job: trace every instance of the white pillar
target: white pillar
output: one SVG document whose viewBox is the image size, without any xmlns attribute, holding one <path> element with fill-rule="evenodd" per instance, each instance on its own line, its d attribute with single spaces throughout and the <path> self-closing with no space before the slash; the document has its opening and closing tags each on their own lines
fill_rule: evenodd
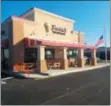
<svg viewBox="0 0 111 106">
<path fill-rule="evenodd" d="M 68 69 L 68 65 L 67 52 L 67 48 L 65 46 L 63 49 L 63 63 L 62 61 L 63 65 L 63 69 L 67 70 Z"/>
<path fill-rule="evenodd" d="M 67 48 L 64 48 L 63 51 L 63 57 L 65 61 L 67 58 Z"/>
<path fill-rule="evenodd" d="M 39 46 L 37 49 L 37 59 L 40 61 L 45 60 L 45 46 Z"/>
<path fill-rule="evenodd" d="M 45 57 L 45 46 L 39 46 L 37 49 L 37 70 L 40 72 L 46 72 L 47 71 L 47 67 Z"/>
</svg>

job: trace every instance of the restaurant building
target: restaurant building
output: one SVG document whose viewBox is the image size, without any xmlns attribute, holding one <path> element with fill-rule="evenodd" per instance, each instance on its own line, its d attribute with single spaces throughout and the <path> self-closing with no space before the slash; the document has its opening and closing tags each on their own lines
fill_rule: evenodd
<svg viewBox="0 0 111 106">
<path fill-rule="evenodd" d="M 19 17 L 15 16 L 12 16 L 5 20 L 2 24 L 2 28 L 1 32 L 2 38 L 2 61 L 6 60 L 7 58 L 7 64 L 9 69 L 13 69 L 12 70 L 17 72 L 21 71 L 21 67 L 25 66 L 29 68 L 30 72 L 37 73 L 43 72 L 47 72 L 50 69 L 63 69 L 67 71 L 69 67 L 82 67 L 85 65 L 84 60 L 84 49 L 90 49 L 91 51 L 91 65 L 96 65 L 96 49 L 94 46 L 86 45 L 84 44 L 84 40 L 83 33 L 81 32 L 74 31 L 75 21 L 49 12 L 47 12 L 43 10 L 35 8 L 33 8 L 31 9 L 20 16 Z M 26 69 L 22 69 L 23 72 Z"/>
</svg>

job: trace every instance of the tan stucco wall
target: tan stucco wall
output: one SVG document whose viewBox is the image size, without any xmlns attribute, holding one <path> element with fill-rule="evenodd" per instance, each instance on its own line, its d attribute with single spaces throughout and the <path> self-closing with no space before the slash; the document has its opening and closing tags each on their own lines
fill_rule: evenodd
<svg viewBox="0 0 111 106">
<path fill-rule="evenodd" d="M 59 18 L 49 14 L 45 13 L 42 12 L 36 9 L 35 10 L 35 22 L 37 22 L 37 23 L 42 25 L 40 25 L 41 27 L 41 31 L 42 29 L 45 33 L 44 24 L 45 22 L 48 23 L 49 28 L 49 32 L 47 34 L 48 36 L 46 37 L 50 39 L 61 40 L 66 40 L 73 41 L 77 41 L 77 37 L 79 36 L 75 35 L 74 36 L 70 34 L 72 33 L 70 33 L 73 29 L 73 22 L 64 20 L 64 19 Z M 66 28 L 67 32 L 66 30 L 66 35 L 55 34 L 51 31 L 52 25 L 56 25 L 57 27 Z M 46 36 L 46 32 L 45 34 L 41 35 L 42 36 Z M 51 38 L 52 37 L 54 38 Z"/>
<path fill-rule="evenodd" d="M 80 44 L 84 44 L 84 40 L 83 33 L 79 32 L 78 35 L 78 41 Z"/>
<path fill-rule="evenodd" d="M 29 23 L 25 22 L 24 23 L 24 34 L 25 32 L 24 36 L 26 37 L 27 36 L 31 36 L 29 35 L 33 32 L 36 34 L 33 36 L 32 37 L 36 38 L 40 38 L 44 39 L 60 41 L 76 42 L 78 42 L 79 38 L 78 34 L 75 33 L 71 34 L 71 32 L 73 29 L 74 23 L 72 21 L 68 21 L 58 17 L 56 17 L 47 13 L 45 13 L 39 10 L 34 8 L 34 9 L 30 11 L 22 16 L 23 17 L 27 19 L 33 20 L 36 23 L 34 24 Z M 67 32 L 66 30 L 66 35 L 55 34 L 51 31 L 52 25 L 56 25 L 56 27 L 65 28 L 66 28 Z M 44 27 L 44 23 L 48 23 L 49 28 L 49 32 L 47 33 L 46 32 Z M 47 34 L 47 36 L 45 35 Z"/>
<path fill-rule="evenodd" d="M 35 22 L 37 22 L 43 24 L 46 22 L 50 24 L 48 25 L 53 25 L 54 24 L 63 28 L 65 27 L 67 30 L 68 31 L 67 34 L 69 34 L 69 30 L 70 32 L 73 28 L 73 24 L 74 26 L 73 22 L 62 19 L 63 18 L 56 17 L 47 13 L 41 12 L 40 10 L 34 9 L 35 17 Z"/>
<path fill-rule="evenodd" d="M 74 42 L 78 42 L 78 35 L 77 34 L 73 35 L 64 35 L 54 34 L 50 34 L 46 35 L 45 29 L 43 25 L 39 24 L 32 24 L 24 23 L 24 36 L 27 37 L 38 39 L 43 39 L 55 41 L 59 41 L 63 42 L 61 41 L 71 42 L 69 41 Z M 31 36 L 32 32 L 33 32 L 35 33 L 36 34 Z"/>
<path fill-rule="evenodd" d="M 77 34 L 69 35 L 68 34 L 66 35 L 54 34 L 51 32 L 51 28 L 50 30 L 49 28 L 50 32 L 48 33 L 45 32 L 44 23 L 42 23 L 44 24 L 40 23 L 37 22 L 33 24 L 31 23 L 24 22 L 24 35 L 25 37 L 29 37 L 37 39 L 43 39 L 55 41 L 59 41 L 63 42 L 61 41 L 65 42 L 63 41 L 70 42 L 78 42 L 78 35 Z M 33 32 L 35 33 L 36 34 L 31 36 L 32 32 Z"/>
<path fill-rule="evenodd" d="M 24 45 L 23 41 L 24 37 L 24 31 L 23 22 L 21 21 L 19 21 L 14 18 L 12 18 L 12 35 L 13 33 L 12 42 L 12 51 L 13 59 L 12 63 L 13 61 L 13 67 L 15 64 L 24 63 Z"/>
<path fill-rule="evenodd" d="M 25 18 L 29 20 L 35 21 L 34 20 L 34 16 L 35 18 L 34 14 L 34 10 L 33 9 L 31 10 L 25 14 L 19 17 Z"/>
</svg>

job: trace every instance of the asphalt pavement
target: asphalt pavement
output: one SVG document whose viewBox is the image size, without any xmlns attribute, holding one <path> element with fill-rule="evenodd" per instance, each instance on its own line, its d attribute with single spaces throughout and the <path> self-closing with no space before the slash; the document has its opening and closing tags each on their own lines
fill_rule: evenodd
<svg viewBox="0 0 111 106">
<path fill-rule="evenodd" d="M 6 84 L 1 84 L 1 99 L 2 105 L 47 105 L 45 104 L 50 105 L 109 105 L 110 103 L 110 68 L 108 65 L 107 67 L 91 70 L 84 72 L 74 73 L 66 74 L 68 75 L 63 75 L 51 78 L 44 79 L 40 80 L 28 79 L 18 79 L 14 78 L 7 80 L 6 79 Z"/>
</svg>

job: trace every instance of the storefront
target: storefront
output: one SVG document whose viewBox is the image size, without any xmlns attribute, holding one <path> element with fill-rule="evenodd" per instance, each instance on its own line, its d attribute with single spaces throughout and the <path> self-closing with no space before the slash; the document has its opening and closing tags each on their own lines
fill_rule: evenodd
<svg viewBox="0 0 111 106">
<path fill-rule="evenodd" d="M 54 14 L 45 11 L 40 9 L 34 8 L 33 8 L 28 11 L 19 17 L 12 16 L 2 23 L 2 31 L 6 32 L 8 36 L 8 42 L 7 40 L 9 52 L 9 68 L 13 69 L 13 71 L 18 71 L 16 72 L 22 71 L 24 73 L 25 69 L 31 71 L 29 72 L 36 73 L 45 72 L 50 69 L 62 69 L 66 70 L 70 67 L 82 67 L 85 65 L 84 58 L 84 49 L 90 49 L 92 54 L 91 57 L 91 65 L 96 65 L 96 49 L 94 46 L 84 45 L 83 33 L 81 32 L 77 32 L 73 30 L 75 23 L 74 21 Z"/>
</svg>

